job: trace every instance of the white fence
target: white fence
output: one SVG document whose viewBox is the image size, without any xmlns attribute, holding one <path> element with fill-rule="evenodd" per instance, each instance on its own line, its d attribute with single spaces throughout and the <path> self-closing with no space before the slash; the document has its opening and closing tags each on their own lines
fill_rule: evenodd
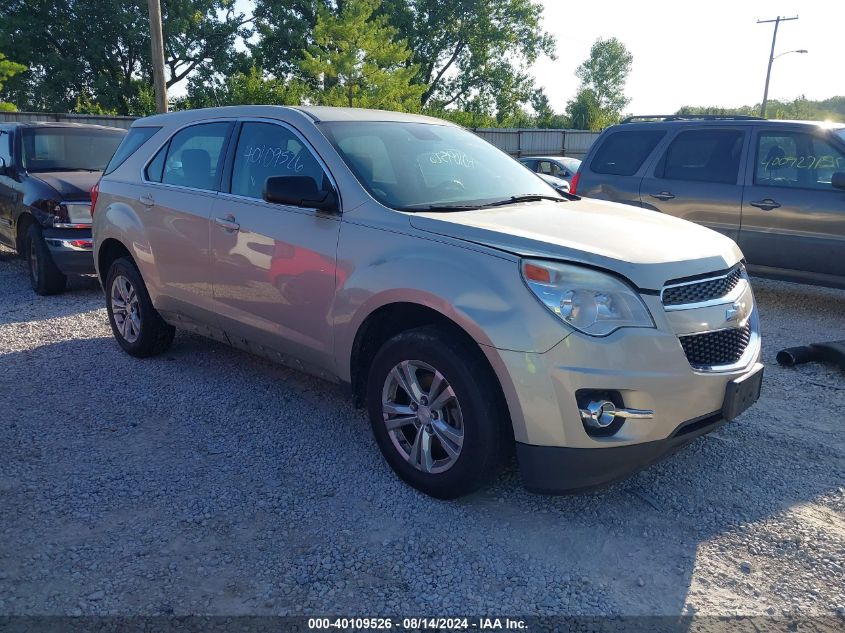
<svg viewBox="0 0 845 633">
<path fill-rule="evenodd" d="M 549 129 L 478 128 L 471 130 L 480 137 L 513 156 L 540 155 L 557 155 L 583 158 L 599 133 L 580 130 Z M 28 112 L 0 112 L 0 122 L 71 122 L 123 128 L 129 128 L 136 118 L 125 116 L 108 116 Z"/>
<path fill-rule="evenodd" d="M 67 122 L 94 125 L 98 125 L 128 129 L 136 117 L 122 116 L 105 116 L 77 114 L 45 113 L 41 112 L 0 112 L 0 122 Z"/>
<path fill-rule="evenodd" d="M 531 155 L 549 155 L 570 156 L 582 159 L 600 133 L 581 130 L 553 129 L 542 129 L 482 128 L 472 129 L 477 135 L 499 148 L 516 157 Z"/>
</svg>

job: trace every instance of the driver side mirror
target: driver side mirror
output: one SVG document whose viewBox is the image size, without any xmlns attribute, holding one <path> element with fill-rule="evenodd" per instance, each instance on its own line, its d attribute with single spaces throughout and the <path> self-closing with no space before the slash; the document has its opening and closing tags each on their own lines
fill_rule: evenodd
<svg viewBox="0 0 845 633">
<path fill-rule="evenodd" d="M 263 199 L 268 202 L 300 207 L 314 208 L 324 212 L 335 213 L 339 211 L 337 196 L 334 191 L 322 191 L 318 189 L 315 180 L 306 176 L 274 176 L 266 179 L 263 191 Z"/>
<path fill-rule="evenodd" d="M 834 172 L 831 179 L 831 183 L 834 188 L 845 189 L 845 172 Z"/>
<path fill-rule="evenodd" d="M 0 176 L 4 176 L 9 175 L 5 160 L 4 158 L 0 157 Z"/>
</svg>

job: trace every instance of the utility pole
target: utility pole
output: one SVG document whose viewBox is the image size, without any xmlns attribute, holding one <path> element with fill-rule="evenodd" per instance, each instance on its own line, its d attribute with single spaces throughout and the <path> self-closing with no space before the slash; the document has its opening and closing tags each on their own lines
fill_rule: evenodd
<svg viewBox="0 0 845 633">
<path fill-rule="evenodd" d="M 168 109 L 166 86 L 164 72 L 164 51 L 160 0 L 148 0 L 149 15 L 150 21 L 151 45 L 152 63 L 156 104 L 156 110 L 160 113 L 166 113 Z"/>
<path fill-rule="evenodd" d="M 798 20 L 798 16 L 790 17 L 783 17 L 779 16 L 775 19 L 765 20 L 758 20 L 757 24 L 766 23 L 775 23 L 773 34 L 771 50 L 769 59 L 763 98 L 760 110 L 760 117 L 765 117 L 765 112 L 767 103 L 769 84 L 772 66 L 775 56 L 774 54 L 779 24 L 784 21 Z"/>
</svg>

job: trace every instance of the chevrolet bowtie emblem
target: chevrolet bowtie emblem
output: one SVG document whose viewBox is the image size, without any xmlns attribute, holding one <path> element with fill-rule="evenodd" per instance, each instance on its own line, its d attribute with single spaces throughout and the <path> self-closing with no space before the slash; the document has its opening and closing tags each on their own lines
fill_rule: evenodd
<svg viewBox="0 0 845 633">
<path fill-rule="evenodd" d="M 725 320 L 728 322 L 739 320 L 744 317 L 745 307 L 744 302 L 736 302 L 726 310 Z"/>
</svg>

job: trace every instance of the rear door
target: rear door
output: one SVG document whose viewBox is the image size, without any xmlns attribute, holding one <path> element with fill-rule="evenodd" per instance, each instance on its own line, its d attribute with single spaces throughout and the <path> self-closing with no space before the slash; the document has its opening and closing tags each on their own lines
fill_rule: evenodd
<svg viewBox="0 0 845 633">
<path fill-rule="evenodd" d="M 748 128 L 685 127 L 672 138 L 656 163 L 648 171 L 640 186 L 641 206 L 704 225 L 737 240 L 739 236 L 742 200 L 742 159 L 749 135 Z"/>
<path fill-rule="evenodd" d="M 748 168 L 748 185 L 745 192 L 739 243 L 750 264 L 757 266 L 813 274 L 845 277 L 845 191 L 831 187 L 832 173 L 845 171 L 845 145 L 828 130 L 785 125 L 756 126 L 752 148 L 753 161 Z"/>
<path fill-rule="evenodd" d="M 600 138 L 596 149 L 582 166 L 577 192 L 581 196 L 601 199 L 640 206 L 640 186 L 649 158 L 666 134 L 665 130 L 650 128 L 640 128 L 638 124 L 625 124 L 613 129 Z"/>
<path fill-rule="evenodd" d="M 226 147 L 234 122 L 220 120 L 193 124 L 176 132 L 145 167 L 145 181 L 133 203 L 142 219 L 149 242 L 155 273 L 156 306 L 160 311 L 175 313 L 185 328 L 214 323 L 209 249 L 210 217 L 221 179 Z"/>
<path fill-rule="evenodd" d="M 330 312 L 336 288 L 336 253 L 341 221 L 339 214 L 267 202 L 262 199 L 263 184 L 270 176 L 309 176 L 321 190 L 336 189 L 325 167 L 302 136 L 291 127 L 280 122 L 246 120 L 242 124 L 229 161 L 231 166 L 223 192 L 215 203 L 211 231 L 212 265 L 216 310 L 221 316 L 221 324 L 233 344 L 288 362 L 289 358 L 303 361 L 312 368 L 325 369 L 332 367 L 332 347 Z"/>
</svg>

